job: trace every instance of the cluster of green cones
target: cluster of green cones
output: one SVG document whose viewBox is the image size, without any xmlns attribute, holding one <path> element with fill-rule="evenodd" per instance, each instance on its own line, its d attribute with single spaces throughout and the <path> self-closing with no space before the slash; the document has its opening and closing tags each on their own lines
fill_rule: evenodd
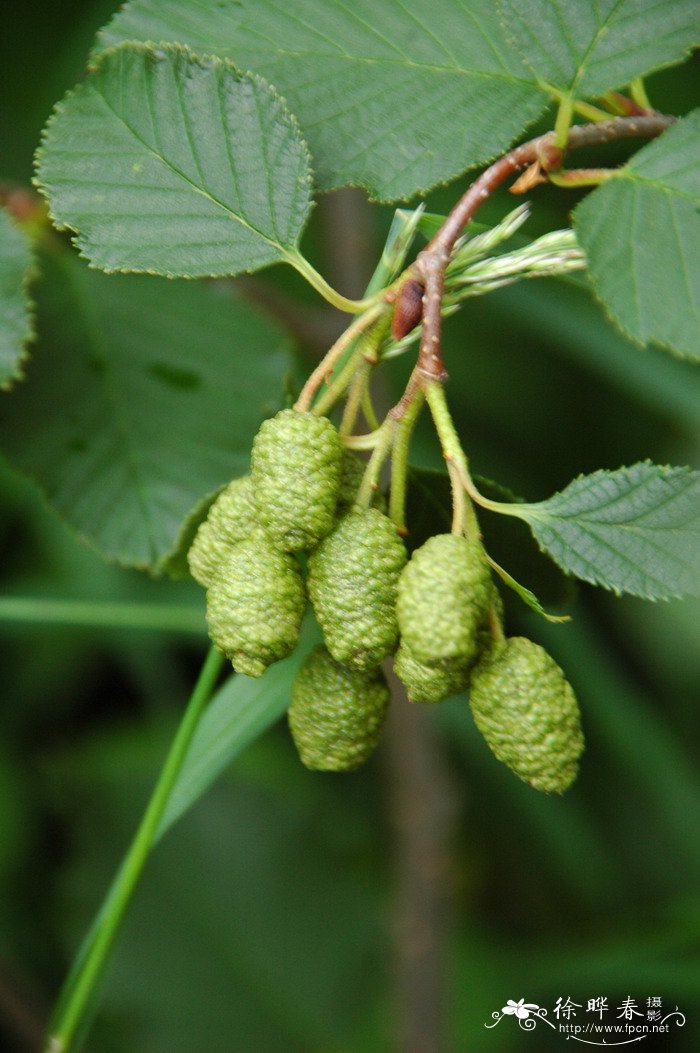
<svg viewBox="0 0 700 1053">
<path fill-rule="evenodd" d="M 345 448 L 333 424 L 326 417 L 286 409 L 263 424 L 254 440 L 250 475 L 234 480 L 217 496 L 187 556 L 193 577 L 207 589 L 207 618 L 211 640 L 240 673 L 259 677 L 270 664 L 289 656 L 296 646 L 309 597 L 325 642 L 304 660 L 294 681 L 288 722 L 300 757 L 309 769 L 346 772 L 364 763 L 379 742 L 390 693 L 381 665 L 390 656 L 412 702 L 434 703 L 468 690 L 474 720 L 494 754 L 524 780 L 545 792 L 563 792 L 575 779 L 583 743 L 577 701 L 560 668 L 543 648 L 528 639 L 503 636 L 501 604 L 481 541 L 454 534 L 435 535 L 409 557 L 395 524 L 380 508 L 354 504 L 365 466 L 361 459 Z"/>
</svg>

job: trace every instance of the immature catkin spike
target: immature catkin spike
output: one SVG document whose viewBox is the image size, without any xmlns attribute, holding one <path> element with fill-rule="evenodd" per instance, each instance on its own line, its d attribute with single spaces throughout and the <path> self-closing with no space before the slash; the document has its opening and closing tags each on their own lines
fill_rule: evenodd
<svg viewBox="0 0 700 1053">
<path fill-rule="evenodd" d="M 218 575 L 207 592 L 207 618 L 211 640 L 232 662 L 236 670 L 254 677 L 262 675 L 268 665 L 289 655 L 297 644 L 306 602 L 304 586 L 300 568 L 294 557 L 275 549 L 269 540 L 260 535 L 232 548 L 220 566 Z"/>
<path fill-rule="evenodd" d="M 405 548 L 391 520 L 375 508 L 360 512 L 353 512 L 344 517 L 333 532 L 324 539 L 309 558 L 308 589 L 328 648 L 335 659 L 356 669 L 367 670 L 374 668 L 396 648 L 398 629 L 395 611 L 398 577 L 407 560 Z"/>
<path fill-rule="evenodd" d="M 469 664 L 477 656 L 480 643 L 479 635 L 493 597 L 490 573 L 484 550 L 480 542 L 468 540 L 460 535 L 444 534 L 434 536 L 414 552 L 399 581 L 397 616 L 402 637 L 416 658 L 429 665 Z"/>
<path fill-rule="evenodd" d="M 250 538 L 259 530 L 257 523 L 257 510 L 254 503 L 250 476 L 244 476 L 232 481 L 217 497 L 211 506 L 206 519 L 202 522 L 188 553 L 188 563 L 193 576 L 203 587 L 209 587 L 218 575 L 218 569 L 233 545 Z"/>
<path fill-rule="evenodd" d="M 327 418 L 293 410 L 284 410 L 263 423 L 254 441 L 252 453 L 252 472 L 253 488 L 261 524 L 276 544 L 285 551 L 296 551 L 311 548 L 332 529 L 336 510 L 343 452 L 342 443 L 335 427 Z"/>
<path fill-rule="evenodd" d="M 515 637 L 495 645 L 475 668 L 472 678 L 470 702 L 475 722 L 497 758 L 507 764 L 515 774 L 535 788 L 548 792 L 562 793 L 574 782 L 578 771 L 578 761 L 584 747 L 578 706 L 573 690 L 556 662 L 542 647 L 525 638 Z"/>
<path fill-rule="evenodd" d="M 437 703 L 451 696 L 465 691 L 469 683 L 469 665 L 459 663 L 446 667 L 430 666 L 417 659 L 405 642 L 401 641 L 394 660 L 394 671 L 406 688 L 410 702 L 419 703 Z"/>
<path fill-rule="evenodd" d="M 294 681 L 288 716 L 291 732 L 302 762 L 310 769 L 329 771 L 350 771 L 361 765 L 375 749 L 380 737 L 389 699 L 389 689 L 380 670 L 368 674 L 349 669 L 335 661 L 325 647 L 319 647 L 305 659 Z"/>
</svg>

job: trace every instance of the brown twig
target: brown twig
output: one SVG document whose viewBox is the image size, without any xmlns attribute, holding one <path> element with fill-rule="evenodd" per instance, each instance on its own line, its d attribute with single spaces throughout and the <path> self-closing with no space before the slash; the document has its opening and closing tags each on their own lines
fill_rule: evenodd
<svg viewBox="0 0 700 1053">
<path fill-rule="evenodd" d="M 486 169 L 472 184 L 450 212 L 441 228 L 417 258 L 407 278 L 422 281 L 425 288 L 423 299 L 423 325 L 415 383 L 424 383 L 434 380 L 445 380 L 446 374 L 441 353 L 441 310 L 445 270 L 456 241 L 467 224 L 487 198 L 509 177 L 533 165 L 539 165 L 544 172 L 560 165 L 563 153 L 554 146 L 554 132 L 548 132 L 509 151 Z M 569 128 L 567 150 L 629 138 L 657 136 L 676 120 L 673 116 L 660 114 L 650 114 L 645 116 L 623 117 Z"/>
<path fill-rule="evenodd" d="M 398 1028 L 392 1046 L 398 1053 L 443 1053 L 447 1047 L 446 1020 L 447 971 L 446 966 L 451 918 L 452 868 L 452 847 L 458 802 L 433 725 L 424 707 L 408 703 L 404 687 L 391 671 L 386 672 L 393 692 L 384 757 L 388 782 L 394 868 L 394 1002 Z"/>
</svg>

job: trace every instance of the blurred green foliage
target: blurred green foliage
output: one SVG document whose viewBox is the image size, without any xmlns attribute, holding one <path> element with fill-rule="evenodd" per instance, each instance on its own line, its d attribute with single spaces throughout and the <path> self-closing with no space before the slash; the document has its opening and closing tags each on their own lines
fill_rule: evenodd
<svg viewBox="0 0 700 1053">
<path fill-rule="evenodd" d="M 511 1053 L 562 1048 L 544 1027 L 529 1036 L 510 1017 L 489 1032 L 482 1027 L 509 997 L 552 1007 L 557 999 L 657 997 L 687 1013 L 687 1025 L 654 1048 L 693 1052 L 700 1041 L 700 733 L 695 711 L 700 691 L 699 603 L 649 604 L 582 587 L 567 601 L 574 620 L 566 626 L 547 626 L 508 598 L 509 630 L 533 635 L 564 665 L 580 697 L 588 745 L 579 782 L 561 801 L 540 797 L 493 760 L 472 725 L 464 700 L 453 700 L 434 714 L 459 810 L 453 854 L 453 921 L 449 947 L 449 1049 Z M 395 900 L 392 832 L 387 818 L 385 761 L 381 753 L 361 774 L 339 778 L 304 772 L 294 755 L 284 727 L 279 727 L 257 742 L 157 848 L 128 919 L 89 1048 L 96 1053 L 328 1053 L 370 1053 L 393 1048 L 391 935 Z M 1 622 L 3 693 L 0 758 L 0 1044 L 6 1050 L 34 1049 L 61 980 L 129 841 L 204 651 L 204 637 L 160 632 Z M 475 469 L 533 500 L 545 497 L 578 473 L 640 460 L 697 464 L 700 451 L 700 373 L 657 350 L 639 350 L 616 334 L 580 285 L 532 282 L 473 302 L 448 324 L 449 399 Z M 191 584 L 157 581 L 103 563 L 68 531 L 28 484 L 4 466 L 0 473 L 0 537 L 4 591 L 9 595 L 174 603 L 202 609 L 202 594 Z M 79 75 L 94 32 L 114 5 L 78 0 L 58 6 L 43 0 L 14 17 L 0 109 L 0 178 L 28 182 L 32 152 L 51 105 Z M 691 106 L 697 63 L 650 78 L 651 97 L 679 114 Z M 547 189 L 534 194 L 530 233 L 565 222 L 567 195 Z M 424 421 L 416 443 L 416 463 L 439 466 L 438 446 Z M 511 522 L 499 543 L 515 557 L 526 526 Z M 539 556 L 518 566 L 525 585 L 540 589 Z M 432 195 L 428 207 L 444 210 L 459 192 L 454 185 Z M 376 208 L 374 253 L 380 246 L 391 210 Z M 323 240 L 321 209 L 306 239 L 312 248 Z M 296 289 L 296 280 L 272 272 L 263 280 Z M 502 216 L 507 201 L 500 195 L 483 218 Z M 544 582 L 543 596 L 561 598 L 560 584 Z M 391 367 L 397 391 L 408 361 Z"/>
</svg>

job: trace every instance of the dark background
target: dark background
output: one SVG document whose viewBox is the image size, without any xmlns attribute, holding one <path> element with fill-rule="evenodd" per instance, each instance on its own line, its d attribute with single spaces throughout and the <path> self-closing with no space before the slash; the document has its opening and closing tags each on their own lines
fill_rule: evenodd
<svg viewBox="0 0 700 1053">
<path fill-rule="evenodd" d="M 700 1041 L 700 738 L 696 713 L 700 684 L 699 603 L 649 604 L 582 586 L 572 595 L 527 544 L 525 527 L 510 523 L 491 535 L 510 568 L 552 604 L 567 603 L 574 621 L 553 627 L 508 602 L 509 631 L 531 634 L 560 660 L 579 694 L 588 746 L 578 784 L 562 799 L 542 798 L 495 762 L 475 731 L 463 698 L 429 713 L 397 703 L 386 744 L 362 773 L 345 777 L 314 775 L 301 768 L 282 725 L 254 745 L 155 852 L 132 907 L 88 1049 L 101 1053 L 278 1053 L 444 1048 L 460 1053 L 562 1049 L 544 1025 L 526 1035 L 510 1017 L 488 1032 L 482 1026 L 510 997 L 552 1008 L 558 997 L 580 1003 L 607 996 L 611 1023 L 623 998 L 663 997 L 664 1013 L 677 1006 L 688 1016 L 685 1028 L 643 1049 L 696 1050 Z M 203 638 L 0 622 L 3 714 L 0 737 L 0 1048 L 35 1050 L 52 1001 L 133 831 L 204 652 Z M 567 283 L 531 282 L 472 302 L 448 326 L 449 399 L 475 469 L 535 501 L 582 472 L 644 460 L 699 466 L 699 372 L 657 350 L 640 351 L 615 333 L 587 292 Z M 0 119 L 0 180 L 29 184 L 32 154 L 52 105 L 81 74 L 94 32 L 113 12 L 110 3 L 33 3 L 6 15 Z M 10 593 L 44 596 L 203 600 L 197 588 L 160 582 L 103 563 L 54 516 L 33 487 L 0 461 L 0 572 Z M 368 206 L 360 191 L 323 198 L 303 244 L 318 266 L 349 295 L 360 293 L 383 239 L 392 209 Z M 680 114 L 696 104 L 697 63 L 649 79 L 650 98 L 661 108 Z M 530 233 L 564 224 L 573 196 L 545 189 L 534 192 Z M 319 351 L 312 336 L 336 324 L 305 291 L 311 337 L 299 351 L 306 363 Z M 249 289 L 296 294 L 301 283 L 274 269 Z M 439 465 L 438 446 L 426 425 L 415 446 L 418 463 Z M 383 398 L 399 391 L 409 363 L 392 365 Z M 429 207 L 444 210 L 458 195 L 457 185 L 435 193 Z M 516 202 L 503 193 L 482 218 L 496 220 Z"/>
</svg>

